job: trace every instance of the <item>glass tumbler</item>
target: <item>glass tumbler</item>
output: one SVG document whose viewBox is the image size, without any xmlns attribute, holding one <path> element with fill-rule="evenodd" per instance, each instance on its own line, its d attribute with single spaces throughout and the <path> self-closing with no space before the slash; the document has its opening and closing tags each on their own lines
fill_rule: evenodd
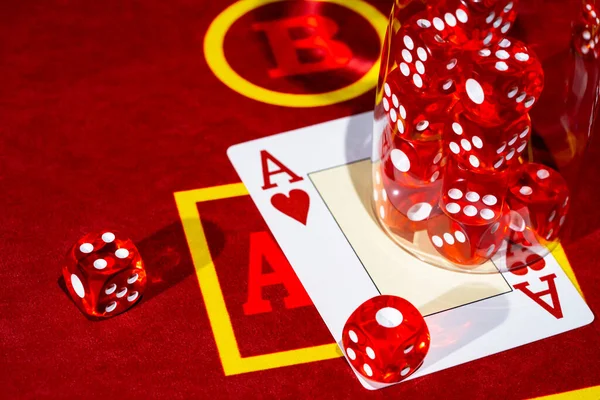
<svg viewBox="0 0 600 400">
<path fill-rule="evenodd" d="M 423 261 L 445 268 L 476 273 L 488 273 L 520 268 L 537 262 L 556 247 L 565 233 L 572 196 L 585 151 L 595 124 L 598 106 L 598 47 L 600 21 L 595 2 L 562 0 L 396 0 L 391 13 L 382 54 L 374 117 L 372 164 L 373 210 L 381 226 L 396 243 Z"/>
</svg>

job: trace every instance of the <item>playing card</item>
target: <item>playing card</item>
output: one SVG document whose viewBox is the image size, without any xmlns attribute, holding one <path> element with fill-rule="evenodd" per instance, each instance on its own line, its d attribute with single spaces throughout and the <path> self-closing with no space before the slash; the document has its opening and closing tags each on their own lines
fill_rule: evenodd
<svg viewBox="0 0 600 400">
<path fill-rule="evenodd" d="M 489 262 L 478 268 L 481 274 L 454 272 L 424 263 L 402 250 L 381 230 L 371 209 L 371 151 L 372 113 L 365 113 L 233 146 L 228 150 L 228 155 L 250 195 L 314 303 L 335 340 L 339 343 L 345 321 L 356 307 L 371 297 L 381 294 L 392 294 L 405 298 L 415 305 L 425 317 L 431 333 L 431 348 L 423 365 L 410 379 L 558 334 L 590 323 L 594 316 L 552 255 L 526 269 L 500 273 L 495 263 Z M 377 389 L 358 376 L 364 386 L 370 389 Z"/>
</svg>

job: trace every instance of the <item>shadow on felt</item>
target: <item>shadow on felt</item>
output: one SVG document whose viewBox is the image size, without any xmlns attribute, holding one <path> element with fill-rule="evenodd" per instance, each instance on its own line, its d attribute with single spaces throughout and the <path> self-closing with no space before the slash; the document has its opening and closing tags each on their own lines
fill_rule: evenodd
<svg viewBox="0 0 600 400">
<path fill-rule="evenodd" d="M 195 269 L 191 258 L 190 251 L 182 225 L 179 221 L 167 226 L 135 244 L 138 249 L 143 260 L 147 275 L 147 286 L 142 298 L 134 307 L 143 307 L 145 303 L 173 287 L 194 273 Z M 225 236 L 219 227 L 211 221 L 202 221 L 205 236 L 211 245 L 209 250 L 213 259 L 221 253 L 225 244 Z M 64 278 L 61 274 L 56 283 L 69 299 L 73 302 L 65 284 Z M 89 320 L 98 321 L 99 319 L 85 315 Z"/>
</svg>

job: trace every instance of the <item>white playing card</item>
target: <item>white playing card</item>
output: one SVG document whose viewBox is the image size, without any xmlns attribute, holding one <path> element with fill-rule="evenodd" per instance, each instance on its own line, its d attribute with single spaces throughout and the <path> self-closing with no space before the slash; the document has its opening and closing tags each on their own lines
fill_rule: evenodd
<svg viewBox="0 0 600 400">
<path fill-rule="evenodd" d="M 431 347 L 423 365 L 410 379 L 480 358 L 583 326 L 593 321 L 593 314 L 551 254 L 544 258 L 545 266 L 514 273 L 472 274 L 449 271 L 421 262 L 398 247 L 379 227 L 371 210 L 371 151 L 372 113 L 365 113 L 232 146 L 227 153 L 250 195 L 314 303 L 336 342 L 340 342 L 343 327 L 348 317 L 361 303 L 378 294 L 394 294 L 405 298 L 415 305 L 425 317 L 431 334 Z M 357 374 L 365 387 L 371 389 L 380 388 L 364 380 Z M 486 268 L 495 268 L 491 262 Z"/>
</svg>

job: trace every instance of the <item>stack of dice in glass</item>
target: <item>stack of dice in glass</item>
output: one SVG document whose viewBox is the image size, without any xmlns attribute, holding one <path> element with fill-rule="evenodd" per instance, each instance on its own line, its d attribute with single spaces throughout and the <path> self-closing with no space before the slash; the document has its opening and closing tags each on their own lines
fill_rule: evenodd
<svg viewBox="0 0 600 400">
<path fill-rule="evenodd" d="M 388 34 L 389 60 L 378 107 L 386 122 L 380 137 L 376 133 L 374 143 L 380 163 L 374 163 L 374 192 L 375 210 L 382 224 L 397 235 L 406 238 L 418 231 L 426 231 L 430 246 L 446 259 L 462 268 L 471 268 L 491 259 L 502 247 L 508 256 L 515 247 L 532 249 L 539 258 L 556 239 L 564 223 L 569 203 L 567 184 L 559 173 L 543 165 L 525 161 L 532 130 L 529 111 L 535 104 L 543 89 L 544 75 L 540 62 L 530 46 L 507 35 L 517 15 L 516 0 L 442 0 L 423 3 L 416 0 L 395 12 L 401 13 L 401 24 L 393 15 Z M 526 264 L 523 259 L 513 266 Z"/>
</svg>

